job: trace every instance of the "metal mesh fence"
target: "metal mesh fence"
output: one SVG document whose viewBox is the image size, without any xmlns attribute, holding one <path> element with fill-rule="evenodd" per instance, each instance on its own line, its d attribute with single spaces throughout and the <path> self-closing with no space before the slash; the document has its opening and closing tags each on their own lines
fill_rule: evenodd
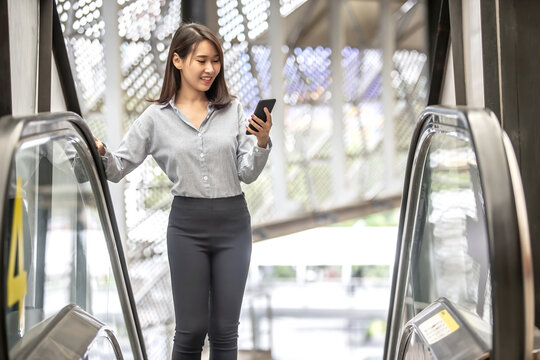
<svg viewBox="0 0 540 360">
<path fill-rule="evenodd" d="M 381 192 L 384 181 L 382 87 L 382 54 L 380 49 L 343 48 L 341 64 L 331 64 L 329 48 L 318 46 L 288 49 L 283 69 L 284 99 L 284 137 L 287 195 L 299 213 L 333 206 L 331 147 L 333 117 L 329 102 L 333 66 L 341 66 L 346 74 L 342 88 L 344 99 L 342 120 L 344 125 L 345 165 L 344 181 L 351 199 L 369 199 Z M 152 159 L 148 159 L 127 177 L 125 184 L 125 212 L 128 235 L 126 247 L 130 273 L 149 358 L 160 359 L 169 357 L 174 322 L 166 250 L 165 234 L 171 201 L 170 182 Z M 156 98 L 159 94 L 169 42 L 180 21 L 180 0 L 117 0 L 119 8 L 118 25 L 121 42 L 121 64 L 123 97 L 126 117 L 123 124 L 126 130 L 148 105 L 147 98 Z M 230 91 L 240 99 L 248 116 L 260 98 L 271 97 L 270 76 L 270 49 L 258 40 L 268 28 L 269 1 L 217 0 L 219 28 L 225 55 L 225 75 Z M 104 26 L 101 12 L 102 2 L 86 0 L 73 1 L 57 0 L 57 5 L 73 67 L 84 116 L 95 135 L 107 141 L 103 112 L 105 91 Z M 395 52 L 392 77 L 395 99 L 394 117 L 396 170 L 399 177 L 403 176 L 408 148 L 416 117 L 425 105 L 427 96 L 426 55 L 418 51 L 400 50 Z M 255 225 L 281 218 L 274 199 L 272 170 L 275 165 L 271 159 L 256 182 L 243 187 Z M 286 16 L 307 0 L 281 0 L 281 15 Z"/>
<path fill-rule="evenodd" d="M 149 359 L 164 359 L 170 357 L 174 325 L 174 313 L 172 305 L 169 270 L 166 249 L 166 232 L 169 210 L 172 199 L 170 192 L 171 183 L 152 158 L 148 158 L 145 162 L 126 177 L 124 194 L 126 223 L 128 230 L 128 249 L 127 254 L 136 303 Z M 121 50 L 124 99 L 126 116 L 123 128 L 127 129 L 149 104 L 148 99 L 155 99 L 159 96 L 169 44 L 173 35 L 180 23 L 180 0 L 162 1 L 146 0 L 120 1 L 119 26 L 119 35 L 122 41 Z"/>
<path fill-rule="evenodd" d="M 103 98 L 105 86 L 105 66 L 103 46 L 104 24 L 101 13 L 102 1 L 81 1 L 57 0 L 57 10 L 68 49 L 75 78 L 82 110 L 89 125 L 95 135 L 106 142 L 105 121 L 103 115 Z"/>
</svg>

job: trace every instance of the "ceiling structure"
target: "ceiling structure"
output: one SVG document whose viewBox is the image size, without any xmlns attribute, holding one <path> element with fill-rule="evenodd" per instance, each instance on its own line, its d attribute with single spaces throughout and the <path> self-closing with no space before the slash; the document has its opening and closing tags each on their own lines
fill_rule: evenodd
<svg viewBox="0 0 540 360">
<path fill-rule="evenodd" d="M 284 33 L 286 37 L 285 42 L 289 48 L 293 47 L 322 46 L 328 46 L 329 22 L 329 6 L 336 6 L 335 1 L 323 0 L 307 0 L 283 19 Z M 343 0 L 343 20 L 345 28 L 345 45 L 357 48 L 371 48 L 380 47 L 379 32 L 381 0 Z M 424 2 L 417 0 L 390 0 L 396 27 L 396 49 L 404 49 L 426 51 L 426 37 L 425 33 L 426 19 L 425 13 L 426 9 Z M 267 43 L 268 30 L 263 35 L 256 39 L 255 43 Z"/>
</svg>

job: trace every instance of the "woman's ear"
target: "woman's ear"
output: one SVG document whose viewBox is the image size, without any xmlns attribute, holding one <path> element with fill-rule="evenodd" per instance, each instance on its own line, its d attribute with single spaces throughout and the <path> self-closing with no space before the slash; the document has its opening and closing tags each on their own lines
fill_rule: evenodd
<svg viewBox="0 0 540 360">
<path fill-rule="evenodd" d="M 175 68 L 177 68 L 179 71 L 180 69 L 181 71 L 183 62 L 179 55 L 175 52 L 173 55 L 172 61 Z"/>
</svg>

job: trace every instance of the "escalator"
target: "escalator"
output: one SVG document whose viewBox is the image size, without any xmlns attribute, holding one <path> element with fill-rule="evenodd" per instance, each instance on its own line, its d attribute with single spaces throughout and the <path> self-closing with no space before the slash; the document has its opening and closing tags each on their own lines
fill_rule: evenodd
<svg viewBox="0 0 540 360">
<path fill-rule="evenodd" d="M 385 345 L 384 360 L 427 359 L 461 360 L 468 359 L 531 359 L 533 351 L 534 305 L 532 262 L 525 201 L 518 167 L 511 144 L 494 115 L 490 111 L 429 107 L 421 115 L 414 133 L 409 154 L 403 196 Z"/>
<path fill-rule="evenodd" d="M 143 341 L 119 235 L 103 168 L 87 126 L 79 116 L 72 112 L 40 114 L 22 118 L 4 117 L 0 119 L 0 201 L 2 212 L 0 219 L 1 240 L 0 257 L 2 261 L 0 281 L 4 291 L 0 308 L 0 359 L 146 359 Z"/>
</svg>

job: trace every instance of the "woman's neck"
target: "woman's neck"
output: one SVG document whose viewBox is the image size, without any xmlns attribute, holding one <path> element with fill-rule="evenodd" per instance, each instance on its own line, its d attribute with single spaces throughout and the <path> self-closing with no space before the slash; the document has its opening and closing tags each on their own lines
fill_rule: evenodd
<svg viewBox="0 0 540 360">
<path fill-rule="evenodd" d="M 184 90 L 185 91 L 178 90 L 176 94 L 175 101 L 176 105 L 187 104 L 198 104 L 206 106 L 208 103 L 208 99 L 205 93 L 203 92 L 192 91 L 188 91 Z"/>
</svg>

